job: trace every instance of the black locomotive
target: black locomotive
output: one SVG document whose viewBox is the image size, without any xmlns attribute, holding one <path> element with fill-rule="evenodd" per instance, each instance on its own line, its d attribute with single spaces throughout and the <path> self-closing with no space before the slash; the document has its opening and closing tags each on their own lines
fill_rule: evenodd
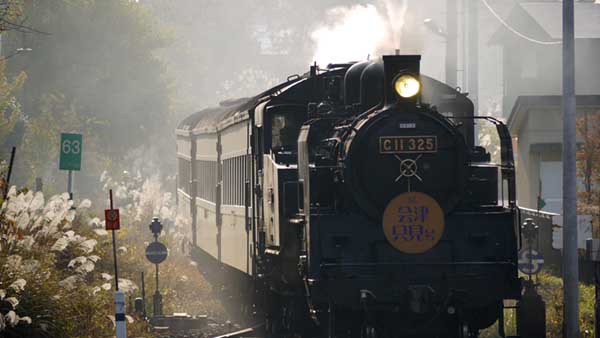
<svg viewBox="0 0 600 338">
<path fill-rule="evenodd" d="M 389 55 L 375 61 L 329 65 L 326 70 L 313 66 L 304 76 L 293 76 L 286 82 L 251 98 L 226 102 L 190 116 L 178 126 L 179 201 L 190 214 L 196 254 L 208 276 L 223 278 L 222 289 L 237 301 L 252 304 L 254 313 L 264 317 L 269 336 L 338 337 L 474 337 L 484 328 L 503 318 L 504 300 L 521 298 L 521 285 L 517 270 L 517 251 L 519 244 L 518 210 L 515 203 L 515 179 L 511 140 L 506 126 L 495 119 L 474 116 L 472 104 L 466 94 L 420 74 L 420 56 Z M 496 125 L 501 142 L 501 164 L 491 163 L 488 151 L 474 144 L 474 125 L 485 118 Z"/>
</svg>

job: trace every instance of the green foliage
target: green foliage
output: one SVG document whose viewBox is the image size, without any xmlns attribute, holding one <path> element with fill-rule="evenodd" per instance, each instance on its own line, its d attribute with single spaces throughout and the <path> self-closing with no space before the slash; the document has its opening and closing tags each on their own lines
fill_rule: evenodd
<svg viewBox="0 0 600 338">
<path fill-rule="evenodd" d="M 18 30 L 26 30 L 27 28 L 22 26 L 18 23 L 18 19 L 22 17 L 23 11 L 23 2 L 20 0 L 0 0 L 0 33 L 5 31 L 17 29 Z"/>
<path fill-rule="evenodd" d="M 13 73 L 25 71 L 28 77 L 19 98 L 26 113 L 22 147 L 19 148 L 18 181 L 30 185 L 36 177 L 43 177 L 45 186 L 53 192 L 64 184 L 64 179 L 57 180 L 57 147 L 60 132 L 79 132 L 84 134 L 83 164 L 85 173 L 76 188 L 88 194 L 97 190 L 89 183 L 104 170 L 121 171 L 127 168 L 128 163 L 118 162 L 131 150 L 141 146 L 152 146 L 164 151 L 173 147 L 171 133 L 173 122 L 169 120 L 170 102 L 170 84 L 164 64 L 157 56 L 157 51 L 168 46 L 170 37 L 144 6 L 134 1 L 108 0 L 28 1 L 22 12 L 28 24 L 36 30 L 48 34 L 23 34 L 8 31 L 3 38 L 3 49 L 31 48 L 31 52 L 10 59 L 10 68 Z"/>
<path fill-rule="evenodd" d="M 546 326 L 547 338 L 562 338 L 563 322 L 563 284 L 561 278 L 545 273 L 539 275 L 539 286 L 538 290 L 546 304 Z M 580 338 L 590 338 L 594 337 L 594 307 L 595 295 L 594 286 L 584 284 L 580 284 L 579 291 L 579 306 L 580 312 L 579 316 L 580 334 Z M 516 314 L 514 309 L 507 309 L 505 312 L 505 331 L 507 335 L 516 335 Z M 499 338 L 497 331 L 497 323 L 491 327 L 481 332 L 480 338 Z"/>
<path fill-rule="evenodd" d="M 88 200 L 84 200 L 75 207 L 66 194 L 57 195 L 46 200 L 41 192 L 24 191 L 17 193 L 14 186 L 8 196 L 9 200 L 0 207 L 0 337 L 105 337 L 114 335 L 114 327 L 110 318 L 114 313 L 112 240 Z M 187 236 L 185 232 L 189 227 L 185 219 L 178 218 L 170 194 L 164 192 L 157 177 L 146 179 L 126 174 L 119 180 L 112 180 L 105 173 L 101 183 L 115 190 L 115 206 L 121 209 L 121 230 L 117 231 L 117 253 L 119 264 L 119 287 L 127 294 L 128 303 L 139 296 L 140 272 L 146 272 L 147 313 L 151 314 L 151 296 L 156 286 L 154 280 L 154 266 L 145 260 L 144 249 L 153 236 L 147 227 L 153 216 L 159 216 L 165 227 L 160 239 L 170 250 L 168 259 L 160 266 L 160 291 L 163 296 L 165 313 L 186 312 L 193 314 L 206 314 L 220 319 L 224 317 L 223 307 L 212 297 L 211 289 L 183 248 Z M 128 334 L 137 337 L 149 337 L 148 326 L 129 306 L 127 313 L 134 322 L 128 324 Z"/>
<path fill-rule="evenodd" d="M 600 155 L 600 111 L 593 114 L 586 114 L 582 117 L 578 118 L 576 124 L 578 137 L 582 140 L 577 152 L 577 175 L 582 179 L 583 187 L 578 193 L 579 197 L 578 201 L 580 212 L 585 213 L 593 213 L 599 216 L 600 212 L 597 207 L 600 201 L 600 192 L 597 188 L 600 183 L 600 171 L 599 167 Z"/>
<path fill-rule="evenodd" d="M 540 292 L 546 303 L 547 331 L 547 338 L 558 338 L 563 337 L 562 333 L 563 319 L 563 286 L 562 279 L 553 275 L 542 274 L 540 277 Z M 595 295 L 593 285 L 580 284 L 579 289 L 579 304 L 580 312 L 579 316 L 580 332 L 580 337 L 590 338 L 594 337 L 594 303 Z"/>
<path fill-rule="evenodd" d="M 108 122 L 106 126 L 98 130 L 105 145 L 115 147 L 125 145 L 133 146 L 138 145 L 148 139 L 147 133 L 157 130 L 164 121 L 163 116 L 169 109 L 168 89 L 164 74 L 164 66 L 154 55 L 157 49 L 166 46 L 166 38 L 153 18 L 139 5 L 132 1 L 108 0 L 62 1 L 36 2 L 31 6 L 32 21 L 38 29 L 52 34 L 52 38 L 39 36 L 32 42 L 35 52 L 27 57 L 28 64 L 26 68 L 31 80 L 26 85 L 26 93 L 48 93 L 61 92 L 70 102 L 76 102 L 75 108 L 80 115 L 97 118 Z M 41 113 L 43 105 L 38 95 L 26 95 L 27 103 L 34 103 L 35 113 Z"/>
<path fill-rule="evenodd" d="M 5 76 L 5 61 L 0 61 L 0 145 L 4 144 L 9 136 L 13 133 L 16 126 L 22 117 L 21 107 L 15 96 L 17 91 L 22 87 L 26 77 L 25 73 L 21 72 L 14 79 L 10 80 Z"/>
<path fill-rule="evenodd" d="M 64 95 L 58 94 L 46 94 L 40 100 L 40 113 L 27 121 L 21 154 L 23 158 L 22 163 L 29 174 L 28 185 L 32 187 L 35 177 L 41 177 L 45 183 L 47 192 L 59 192 L 65 185 L 63 180 L 58 181 L 56 176 L 58 165 L 60 132 L 76 132 L 85 135 L 84 142 L 85 154 L 95 154 L 95 156 L 86 156 L 85 169 L 89 170 L 99 176 L 100 170 L 105 162 L 101 152 L 98 148 L 99 144 L 98 136 L 94 130 L 107 124 L 92 116 L 87 117 L 78 113 L 74 102 L 68 102 Z"/>
<path fill-rule="evenodd" d="M 110 336 L 115 332 L 109 316 L 114 310 L 113 300 L 109 275 L 103 272 L 109 260 L 106 249 L 110 242 L 99 229 L 95 229 L 88 216 L 90 201 L 84 201 L 74 210 L 66 194 L 54 196 L 46 201 L 42 193 L 24 192 L 17 194 L 14 188 L 9 194 L 9 198 L 0 211 L 0 319 L 0 337 L 89 337 Z M 137 324 L 131 326 L 129 332 L 136 336 L 147 336 L 147 325 L 139 320 Z M 130 293 L 137 287 L 130 281 L 119 278 L 121 283 L 129 288 L 123 290 Z"/>
<path fill-rule="evenodd" d="M 164 313 L 183 312 L 194 314 L 207 314 L 213 318 L 224 319 L 224 307 L 212 296 L 212 289 L 200 273 L 195 263 L 190 260 L 184 247 L 190 248 L 188 242 L 190 226 L 187 220 L 177 216 L 177 211 L 170 193 L 165 193 L 158 177 L 144 178 L 138 175 L 132 175 L 127 173 L 116 179 L 109 178 L 103 175 L 105 187 L 114 189 L 115 207 L 121 208 L 122 229 L 118 231 L 119 261 L 122 275 L 135 281 L 139 280 L 142 270 L 146 277 L 146 291 L 149 296 L 156 288 L 154 276 L 156 267 L 147 261 L 144 254 L 147 243 L 154 240 L 148 226 L 154 217 L 159 217 L 164 226 L 164 231 L 158 239 L 169 248 L 169 257 L 159 266 L 160 290 L 164 300 Z M 152 313 L 150 298 L 148 295 L 147 307 L 148 314 Z"/>
</svg>

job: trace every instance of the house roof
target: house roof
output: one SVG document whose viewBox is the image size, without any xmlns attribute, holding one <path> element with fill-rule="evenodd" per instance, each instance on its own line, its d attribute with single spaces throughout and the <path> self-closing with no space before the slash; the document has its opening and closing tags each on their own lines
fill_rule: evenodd
<svg viewBox="0 0 600 338">
<path fill-rule="evenodd" d="M 506 23 L 513 29 L 520 33 L 532 38 L 550 42 L 562 39 L 562 2 L 524 2 L 516 5 L 510 13 L 505 19 Z M 589 3 L 577 2 L 575 5 L 575 39 L 585 39 L 600 38 L 600 4 L 596 3 Z M 512 32 L 502 25 L 490 38 L 490 44 L 502 44 L 510 37 L 519 38 Z"/>
<path fill-rule="evenodd" d="M 542 107 L 554 108 L 562 106 L 562 95 L 540 95 L 538 96 L 519 96 L 516 101 L 507 122 L 508 127 L 512 135 L 517 135 L 522 126 L 527 114 L 532 108 L 537 107 L 537 108 Z M 600 95 L 576 95 L 576 106 L 578 109 L 591 107 L 592 108 L 600 109 Z"/>
<path fill-rule="evenodd" d="M 562 39 L 562 2 L 535 2 L 533 3 L 523 3 L 519 5 L 545 30 L 551 39 Z M 575 3 L 575 37 L 583 39 L 596 38 L 600 38 L 600 4 L 596 3 L 581 3 Z"/>
</svg>

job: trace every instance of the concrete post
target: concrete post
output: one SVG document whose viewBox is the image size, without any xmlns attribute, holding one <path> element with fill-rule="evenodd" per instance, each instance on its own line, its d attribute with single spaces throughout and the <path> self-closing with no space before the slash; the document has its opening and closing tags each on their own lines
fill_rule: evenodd
<svg viewBox="0 0 600 338">
<path fill-rule="evenodd" d="M 563 148 L 562 152 L 563 172 L 563 255 L 564 305 L 564 321 L 565 325 L 564 338 L 579 338 L 579 324 L 578 317 L 579 313 L 578 264 L 577 222 L 576 197 L 576 117 L 575 113 L 576 107 L 575 86 L 574 49 L 574 0 L 563 0 L 563 120 Z"/>
<path fill-rule="evenodd" d="M 458 29 L 457 6 L 457 0 L 447 0 L 446 17 L 446 68 L 445 83 L 452 87 L 457 87 L 457 74 L 458 40 L 457 33 Z"/>
</svg>

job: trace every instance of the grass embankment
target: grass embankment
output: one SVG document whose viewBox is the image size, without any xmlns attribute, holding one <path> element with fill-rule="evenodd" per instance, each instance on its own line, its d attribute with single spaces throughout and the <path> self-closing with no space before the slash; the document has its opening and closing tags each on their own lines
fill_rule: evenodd
<svg viewBox="0 0 600 338">
<path fill-rule="evenodd" d="M 114 337 L 113 319 L 114 309 L 113 291 L 114 285 L 113 273 L 112 240 L 99 216 L 104 206 L 93 206 L 88 199 L 74 205 L 65 194 L 45 198 L 43 194 L 29 191 L 15 192 L 14 187 L 0 210 L 0 337 Z M 145 271 L 147 310 L 148 314 L 152 313 L 151 296 L 155 289 L 154 268 L 144 257 L 144 247 L 153 239 L 148 226 L 154 216 L 159 216 L 166 228 L 159 239 L 170 248 L 169 259 L 160 265 L 160 289 L 163 296 L 165 313 L 182 312 L 223 317 L 222 306 L 212 298 L 210 287 L 202 277 L 194 264 L 182 249 L 186 240 L 184 219 L 178 219 L 170 194 L 162 193 L 158 178 L 144 180 L 128 178 L 127 184 L 104 179 L 105 187 L 116 189 L 115 207 L 121 207 L 122 229 L 117 232 L 120 289 L 126 292 L 127 303 L 132 304 L 134 298 L 140 296 L 140 272 Z M 128 337 L 151 337 L 146 323 L 138 318 L 128 307 Z"/>
<path fill-rule="evenodd" d="M 546 326 L 547 338 L 562 338 L 563 314 L 563 284 L 561 278 L 548 274 L 543 273 L 539 275 L 539 291 L 546 304 Z M 590 338 L 594 337 L 594 307 L 595 297 L 593 285 L 580 284 L 579 290 L 580 294 L 579 308 L 580 312 L 579 320 L 580 326 L 580 337 Z M 505 310 L 505 326 L 507 335 L 516 335 L 516 314 L 514 310 Z M 482 338 L 494 338 L 499 337 L 497 333 L 497 324 L 496 324 L 480 333 Z"/>
</svg>

